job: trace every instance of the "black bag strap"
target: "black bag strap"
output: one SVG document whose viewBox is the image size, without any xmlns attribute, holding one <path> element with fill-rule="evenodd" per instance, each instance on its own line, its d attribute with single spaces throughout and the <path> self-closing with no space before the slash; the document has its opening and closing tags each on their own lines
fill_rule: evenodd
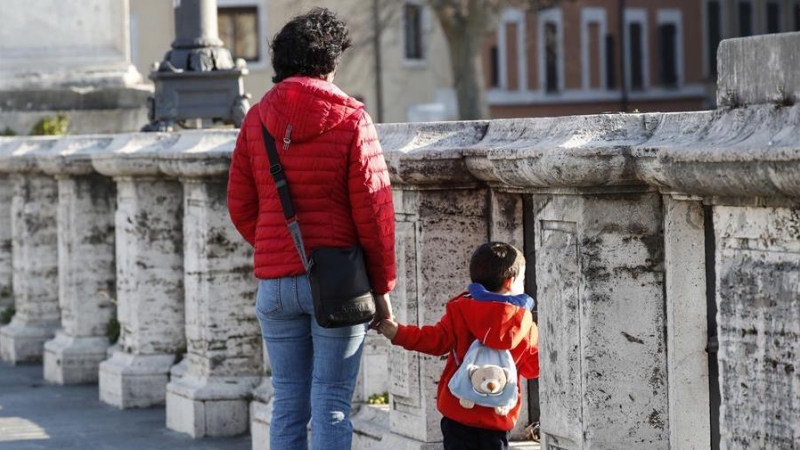
<svg viewBox="0 0 800 450">
<path fill-rule="evenodd" d="M 262 132 L 270 165 L 269 170 L 271 175 L 274 180 L 284 214 L 285 220 L 293 240 L 306 272 L 310 272 L 311 264 L 306 255 L 302 236 L 291 199 L 288 183 L 279 160 L 278 154 L 274 139 L 269 133 L 262 123 Z"/>
</svg>

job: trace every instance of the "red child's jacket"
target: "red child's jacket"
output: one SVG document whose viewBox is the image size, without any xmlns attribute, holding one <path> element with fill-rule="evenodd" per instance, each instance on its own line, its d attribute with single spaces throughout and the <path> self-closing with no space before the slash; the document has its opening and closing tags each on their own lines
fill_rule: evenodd
<svg viewBox="0 0 800 450">
<path fill-rule="evenodd" d="M 458 399 L 448 390 L 448 383 L 458 367 L 451 350 L 455 350 L 458 360 L 462 361 L 469 347 L 477 337 L 487 346 L 501 350 L 510 350 L 518 370 L 518 375 L 529 379 L 538 378 L 539 372 L 538 349 L 538 329 L 533 320 L 529 309 L 500 299 L 505 296 L 484 291 L 481 285 L 471 284 L 469 292 L 464 292 L 447 302 L 445 314 L 436 325 L 421 327 L 400 325 L 392 343 L 411 350 L 433 355 L 449 355 L 438 386 L 437 407 L 444 416 L 465 425 L 492 430 L 508 431 L 514 428 L 521 409 L 521 400 L 516 404 L 506 416 L 498 415 L 492 408 L 476 405 L 469 410 L 461 406 Z M 473 286 L 478 286 L 485 296 L 473 290 Z"/>
</svg>

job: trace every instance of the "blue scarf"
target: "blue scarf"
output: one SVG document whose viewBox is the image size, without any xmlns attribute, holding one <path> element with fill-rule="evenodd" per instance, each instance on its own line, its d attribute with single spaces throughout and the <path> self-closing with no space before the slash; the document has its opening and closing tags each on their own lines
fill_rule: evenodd
<svg viewBox="0 0 800 450">
<path fill-rule="evenodd" d="M 502 302 L 530 310 L 534 307 L 535 303 L 533 298 L 524 293 L 516 295 L 507 295 L 489 291 L 480 283 L 471 283 L 468 287 L 469 293 L 474 300 L 481 301 Z"/>
</svg>

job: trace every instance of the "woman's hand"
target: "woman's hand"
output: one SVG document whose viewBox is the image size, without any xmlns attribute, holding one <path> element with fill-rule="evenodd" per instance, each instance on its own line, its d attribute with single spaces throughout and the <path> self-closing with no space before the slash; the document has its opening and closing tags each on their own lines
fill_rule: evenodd
<svg viewBox="0 0 800 450">
<path fill-rule="evenodd" d="M 375 314 L 368 328 L 377 330 L 382 320 L 387 319 L 392 319 L 393 317 L 391 303 L 388 292 L 387 294 L 374 294 L 373 296 L 376 308 Z"/>
</svg>

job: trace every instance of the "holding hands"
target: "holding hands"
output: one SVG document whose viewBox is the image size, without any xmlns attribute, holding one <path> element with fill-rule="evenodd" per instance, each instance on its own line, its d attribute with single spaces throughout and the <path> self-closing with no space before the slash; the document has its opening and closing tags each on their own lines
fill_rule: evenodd
<svg viewBox="0 0 800 450">
<path fill-rule="evenodd" d="M 393 318 L 391 303 L 388 294 L 378 294 L 374 296 L 376 308 L 376 312 L 372 321 L 369 326 L 370 329 L 374 329 L 380 334 L 391 340 L 395 337 L 398 329 L 398 324 Z"/>
<path fill-rule="evenodd" d="M 390 340 L 393 340 L 397 333 L 398 329 L 398 323 L 392 319 L 384 319 L 378 324 L 377 329 L 378 333 L 383 335 Z"/>
</svg>

